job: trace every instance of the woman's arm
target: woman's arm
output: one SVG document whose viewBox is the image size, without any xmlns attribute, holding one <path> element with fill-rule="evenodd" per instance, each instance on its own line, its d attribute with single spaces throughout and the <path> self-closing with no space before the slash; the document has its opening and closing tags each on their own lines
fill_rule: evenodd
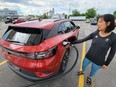
<svg viewBox="0 0 116 87">
<path fill-rule="evenodd" d="M 107 59 L 104 65 L 108 66 L 115 55 L 116 51 L 116 39 L 115 39 L 111 46 L 111 48 Z"/>
<path fill-rule="evenodd" d="M 92 38 L 95 33 L 96 32 L 94 32 L 90 34 L 86 37 L 82 39 L 70 42 L 72 44 L 82 43 L 82 42 L 92 39 Z"/>
</svg>

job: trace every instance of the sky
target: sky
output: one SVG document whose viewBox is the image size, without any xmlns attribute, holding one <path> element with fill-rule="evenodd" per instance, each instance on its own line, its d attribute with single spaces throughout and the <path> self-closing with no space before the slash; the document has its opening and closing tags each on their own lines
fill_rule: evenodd
<svg viewBox="0 0 116 87">
<path fill-rule="evenodd" d="M 84 13 L 88 10 L 86 9 L 92 8 L 94 7 L 97 12 L 97 13 L 101 14 L 112 13 L 115 11 L 116 11 L 116 0 L 0 0 L 0 9 L 9 8 L 7 9 L 13 10 L 17 10 L 18 14 L 29 15 L 40 15 L 51 10 L 53 7 L 55 11 L 55 13 L 58 13 L 63 14 L 61 13 L 69 14 L 75 9 L 77 9 L 80 13 Z"/>
</svg>

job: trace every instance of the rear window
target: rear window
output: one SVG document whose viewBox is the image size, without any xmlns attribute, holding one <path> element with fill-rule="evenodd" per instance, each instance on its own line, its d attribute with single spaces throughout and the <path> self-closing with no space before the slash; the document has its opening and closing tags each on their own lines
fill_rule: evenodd
<svg viewBox="0 0 116 87">
<path fill-rule="evenodd" d="M 5 33 L 2 38 L 7 41 L 13 43 L 17 44 L 30 45 L 37 45 L 41 43 L 46 37 L 44 36 L 48 36 L 47 35 L 49 31 L 44 29 L 39 29 L 25 28 L 17 28 L 9 27 L 9 28 Z"/>
</svg>

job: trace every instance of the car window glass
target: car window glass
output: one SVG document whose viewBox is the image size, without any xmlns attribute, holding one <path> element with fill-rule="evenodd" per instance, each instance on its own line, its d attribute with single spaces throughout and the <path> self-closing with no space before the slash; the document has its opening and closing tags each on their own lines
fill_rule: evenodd
<svg viewBox="0 0 116 87">
<path fill-rule="evenodd" d="M 27 41 L 31 34 L 22 33 L 20 32 L 16 32 L 12 39 L 13 41 L 17 41 L 17 40 L 21 42 L 27 42 Z M 19 38 L 19 36 L 20 36 L 20 37 Z"/>
<path fill-rule="evenodd" d="M 7 31 L 3 36 L 2 38 L 7 41 L 11 41 L 15 43 L 16 42 L 18 42 L 18 45 L 20 43 L 24 43 L 26 45 L 36 45 L 40 43 L 42 36 L 41 38 L 42 34 L 42 30 L 38 29 L 32 29 L 22 28 L 24 29 L 16 28 L 12 28 L 8 30 Z"/>
<path fill-rule="evenodd" d="M 70 22 L 64 22 L 65 27 L 65 31 L 66 33 L 70 31 L 71 27 Z"/>
<path fill-rule="evenodd" d="M 64 23 L 61 23 L 59 26 L 58 33 L 63 33 L 65 31 L 65 27 Z"/>
</svg>

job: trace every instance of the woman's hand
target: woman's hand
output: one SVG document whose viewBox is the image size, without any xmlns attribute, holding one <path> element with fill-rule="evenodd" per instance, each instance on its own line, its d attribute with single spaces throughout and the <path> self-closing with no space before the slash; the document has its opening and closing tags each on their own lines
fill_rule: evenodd
<svg viewBox="0 0 116 87">
<path fill-rule="evenodd" d="M 106 70 L 104 69 L 107 69 L 107 67 L 108 66 L 104 65 L 103 64 L 102 69 Z"/>
</svg>

